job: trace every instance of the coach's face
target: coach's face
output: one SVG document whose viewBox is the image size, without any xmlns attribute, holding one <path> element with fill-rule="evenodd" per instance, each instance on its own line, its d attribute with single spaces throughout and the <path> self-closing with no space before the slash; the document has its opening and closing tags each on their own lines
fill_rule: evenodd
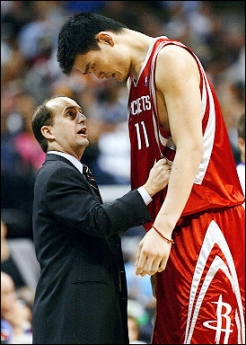
<svg viewBox="0 0 246 345">
<path fill-rule="evenodd" d="M 44 134 L 49 141 L 48 150 L 57 150 L 62 152 L 71 154 L 80 160 L 86 147 L 88 146 L 89 142 L 87 135 L 86 117 L 82 112 L 81 107 L 73 100 L 67 97 L 58 97 L 48 101 L 46 105 L 48 108 L 52 109 L 53 115 L 54 113 L 53 125 L 47 126 L 42 127 L 43 136 Z"/>
</svg>

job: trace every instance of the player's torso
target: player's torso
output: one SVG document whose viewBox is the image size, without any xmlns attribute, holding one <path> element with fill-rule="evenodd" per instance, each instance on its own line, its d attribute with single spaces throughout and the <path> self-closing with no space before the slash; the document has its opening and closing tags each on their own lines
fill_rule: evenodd
<svg viewBox="0 0 246 345">
<path fill-rule="evenodd" d="M 137 80 L 131 79 L 129 95 L 129 131 L 131 147 L 131 178 L 132 188 L 136 188 L 143 184 L 147 179 L 150 170 L 154 163 L 162 157 L 166 157 L 171 163 L 175 155 L 176 149 L 171 137 L 167 113 L 164 98 L 160 96 L 156 90 L 155 83 L 155 76 L 156 58 L 160 49 L 164 48 L 166 44 L 176 44 L 188 50 L 197 61 L 197 65 L 201 76 L 201 83 L 200 87 L 202 102 L 202 118 L 204 149 L 204 157 L 199 167 L 192 191 L 191 195 L 184 211 L 184 214 L 194 213 L 209 208 L 224 206 L 226 204 L 231 206 L 240 202 L 241 196 L 238 190 L 238 181 L 234 164 L 233 156 L 230 152 L 230 144 L 224 126 L 221 112 L 217 98 L 206 77 L 203 69 L 198 60 L 192 52 L 180 42 L 171 41 L 164 37 L 158 37 L 150 48 Z M 225 166 L 225 170 L 221 172 L 221 166 Z M 159 114 L 161 114 L 161 124 Z M 163 202 L 159 200 L 160 204 Z"/>
<path fill-rule="evenodd" d="M 165 140 L 163 143 L 159 140 L 162 136 L 168 138 L 169 136 L 169 132 L 162 129 L 164 128 L 168 128 L 168 124 L 167 113 L 163 102 L 158 101 L 159 105 L 155 104 L 155 100 L 160 97 L 155 97 L 155 92 L 153 82 L 155 67 L 151 66 L 155 53 L 155 49 L 150 48 L 137 81 L 131 79 L 131 85 L 129 95 L 129 130 L 131 146 L 131 179 L 133 188 L 145 182 L 148 175 L 149 169 L 153 166 L 154 162 L 162 157 L 165 144 Z M 159 120 L 156 110 L 158 108 L 166 119 L 162 124 L 162 128 L 160 126 Z M 154 90 L 154 98 L 152 92 Z"/>
</svg>

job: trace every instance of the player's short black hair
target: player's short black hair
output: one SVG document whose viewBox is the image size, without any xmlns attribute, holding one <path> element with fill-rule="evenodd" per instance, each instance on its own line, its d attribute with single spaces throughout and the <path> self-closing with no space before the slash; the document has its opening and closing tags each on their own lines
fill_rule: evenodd
<svg viewBox="0 0 246 345">
<path fill-rule="evenodd" d="M 60 30 L 58 38 L 57 60 L 63 73 L 68 75 L 71 71 L 73 67 L 75 59 L 79 53 L 83 55 L 87 53 L 92 50 L 98 50 L 100 49 L 97 42 L 96 35 L 100 32 L 105 30 L 115 32 L 119 32 L 128 27 L 127 26 L 110 18 L 94 13 L 82 12 L 73 15 L 64 23 Z"/>
</svg>

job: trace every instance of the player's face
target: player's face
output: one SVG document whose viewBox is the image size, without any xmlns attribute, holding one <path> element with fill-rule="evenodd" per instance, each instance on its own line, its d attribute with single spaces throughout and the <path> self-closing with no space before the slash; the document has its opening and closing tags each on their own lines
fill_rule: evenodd
<svg viewBox="0 0 246 345">
<path fill-rule="evenodd" d="M 130 73 L 127 69 L 126 61 L 124 61 L 124 56 L 117 51 L 114 47 L 104 45 L 101 49 L 97 51 L 91 51 L 84 55 L 78 55 L 75 60 L 73 68 L 79 71 L 84 74 L 92 73 L 99 79 L 107 78 L 112 78 L 116 79 L 121 82 L 126 81 Z"/>
</svg>

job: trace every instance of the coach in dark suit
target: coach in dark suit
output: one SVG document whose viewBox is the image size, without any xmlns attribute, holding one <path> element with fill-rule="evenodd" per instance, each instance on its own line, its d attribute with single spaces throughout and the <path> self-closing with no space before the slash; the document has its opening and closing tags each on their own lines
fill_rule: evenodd
<svg viewBox="0 0 246 345">
<path fill-rule="evenodd" d="M 87 137 L 86 120 L 79 105 L 73 100 L 64 96 L 56 96 L 46 101 L 38 107 L 33 117 L 32 126 L 34 134 L 47 156 L 44 164 L 37 174 L 34 192 L 33 219 L 33 234 L 37 257 L 41 267 L 41 273 L 36 291 L 33 312 L 33 344 L 129 344 L 127 325 L 127 296 L 124 265 L 121 247 L 120 235 L 130 227 L 138 226 L 151 220 L 146 205 L 152 200 L 152 196 L 165 186 L 169 177 L 169 171 L 165 160 L 160 160 L 152 169 L 148 180 L 145 185 L 136 190 L 132 190 L 112 203 L 102 203 L 83 174 L 82 155 L 89 142 Z"/>
</svg>

